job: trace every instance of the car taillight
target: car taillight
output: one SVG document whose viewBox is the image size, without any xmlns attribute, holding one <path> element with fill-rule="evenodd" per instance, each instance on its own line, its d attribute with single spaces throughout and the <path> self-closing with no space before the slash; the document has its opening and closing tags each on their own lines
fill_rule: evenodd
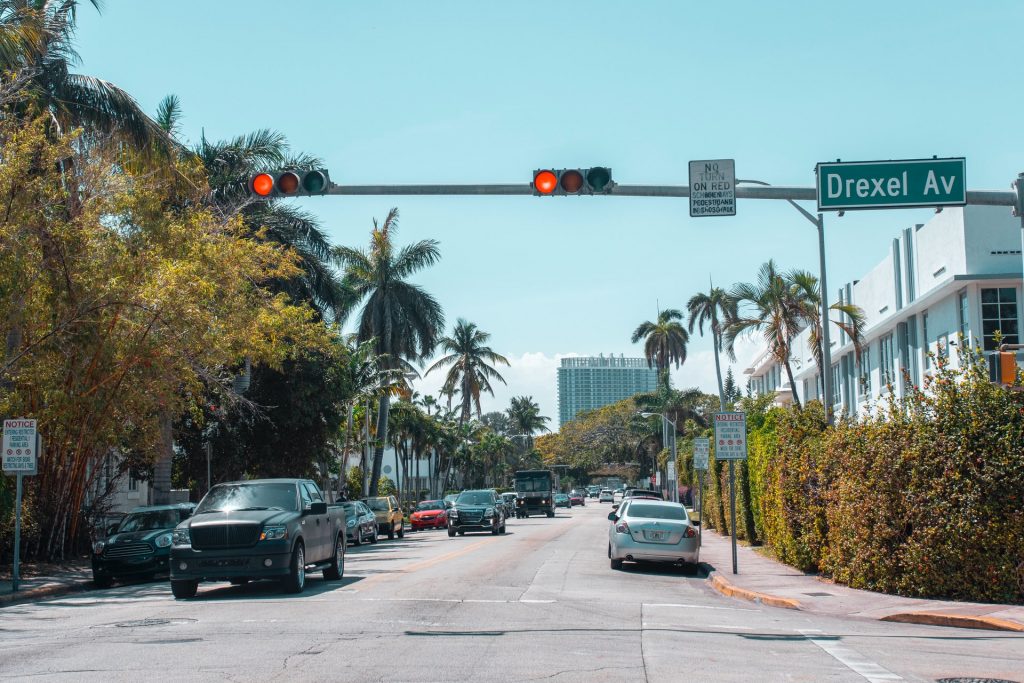
<svg viewBox="0 0 1024 683">
<path fill-rule="evenodd" d="M 630 534 L 630 530 L 626 521 L 621 521 L 615 525 L 615 531 L 618 533 Z"/>
<path fill-rule="evenodd" d="M 686 529 L 685 536 L 687 538 L 692 538 L 696 537 L 697 533 L 694 527 L 691 526 Z"/>
</svg>

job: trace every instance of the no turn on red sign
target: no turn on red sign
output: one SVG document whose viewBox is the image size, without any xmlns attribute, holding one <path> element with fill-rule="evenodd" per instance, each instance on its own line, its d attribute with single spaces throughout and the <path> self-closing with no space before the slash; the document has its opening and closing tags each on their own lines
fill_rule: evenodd
<svg viewBox="0 0 1024 683">
<path fill-rule="evenodd" d="M 745 412 L 719 412 L 714 415 L 715 437 L 715 458 L 720 461 L 731 460 L 747 460 L 747 447 L 745 417 Z"/>
<path fill-rule="evenodd" d="M 18 418 L 14 419 L 4 420 L 2 443 L 2 468 L 5 473 L 16 474 L 35 474 L 37 469 L 38 448 L 39 444 L 37 429 L 37 421 L 33 419 Z"/>
</svg>

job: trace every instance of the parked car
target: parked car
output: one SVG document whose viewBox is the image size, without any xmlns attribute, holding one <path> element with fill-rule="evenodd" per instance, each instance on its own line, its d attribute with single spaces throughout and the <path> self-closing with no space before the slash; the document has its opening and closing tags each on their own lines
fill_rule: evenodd
<svg viewBox="0 0 1024 683">
<path fill-rule="evenodd" d="M 602 489 L 599 495 L 599 502 L 614 502 L 614 497 L 613 492 L 609 489 Z"/>
<path fill-rule="evenodd" d="M 504 501 L 506 509 L 506 519 L 516 514 L 517 502 L 517 494 L 514 492 L 506 492 L 501 494 L 501 499 Z"/>
<path fill-rule="evenodd" d="M 367 498 L 362 501 L 375 513 L 378 529 L 378 534 L 386 534 L 389 539 L 394 539 L 396 535 L 400 538 L 404 538 L 404 513 L 395 495 Z"/>
<path fill-rule="evenodd" d="M 346 514 L 346 536 L 349 543 L 357 546 L 365 542 L 376 543 L 378 539 L 377 523 L 375 514 L 362 501 L 349 501 L 340 503 Z"/>
<path fill-rule="evenodd" d="M 415 509 L 410 515 L 411 530 L 436 529 L 440 529 L 447 528 L 448 524 L 447 511 L 443 500 L 431 500 L 418 503 Z"/>
<path fill-rule="evenodd" d="M 618 502 L 613 503 L 612 509 L 615 510 L 628 499 L 632 498 L 658 500 L 663 500 L 663 495 L 659 492 L 647 489 L 631 488 L 627 488 L 624 493 L 623 498 Z"/>
<path fill-rule="evenodd" d="M 253 579 L 279 578 L 288 592 L 299 593 L 305 589 L 307 570 L 323 570 L 324 580 L 339 580 L 343 576 L 346 547 L 346 524 L 344 508 L 340 504 L 328 506 L 316 482 L 302 479 L 265 479 L 233 482 L 215 485 L 200 501 L 193 516 L 180 523 L 173 531 L 170 560 L 172 594 L 178 599 L 195 597 L 200 581 L 227 580 L 241 585 Z"/>
<path fill-rule="evenodd" d="M 456 494 L 449 494 L 445 496 L 443 500 L 445 504 L 446 508 L 450 507 L 454 502 L 457 498 L 459 494 L 455 493 Z"/>
<path fill-rule="evenodd" d="M 497 502 L 492 491 L 488 490 L 471 490 L 461 492 L 448 512 L 448 536 L 463 535 L 468 531 L 489 531 L 493 534 L 505 533 L 506 527 L 506 520 L 501 506 Z"/>
<path fill-rule="evenodd" d="M 692 523 L 684 506 L 678 503 L 649 499 L 630 498 L 623 502 L 619 510 L 609 513 L 608 552 L 611 569 L 621 569 L 624 561 L 641 561 L 664 562 L 696 568 L 699 558 L 699 540 L 696 525 Z"/>
<path fill-rule="evenodd" d="M 570 504 L 573 506 L 579 505 L 580 506 L 585 506 L 585 502 L 586 498 L 584 493 L 579 491 L 573 491 L 569 496 L 570 500 Z"/>
<path fill-rule="evenodd" d="M 144 577 L 151 578 L 158 573 L 167 573 L 173 529 L 182 521 L 191 516 L 196 504 L 186 504 L 140 507 L 135 508 L 115 524 L 108 526 L 106 538 L 94 542 L 92 548 L 92 571 L 94 584 L 102 589 L 108 587 L 117 579 Z"/>
<path fill-rule="evenodd" d="M 569 495 L 562 493 L 558 493 L 554 495 L 555 507 L 560 507 L 571 508 L 571 501 Z"/>
</svg>

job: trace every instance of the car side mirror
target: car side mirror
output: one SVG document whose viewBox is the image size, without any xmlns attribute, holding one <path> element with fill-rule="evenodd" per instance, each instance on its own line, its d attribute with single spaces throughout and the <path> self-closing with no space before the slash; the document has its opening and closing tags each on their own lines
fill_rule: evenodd
<svg viewBox="0 0 1024 683">
<path fill-rule="evenodd" d="M 119 526 L 118 524 L 113 524 L 107 526 L 105 530 L 107 537 L 114 535 L 116 533 Z"/>
<path fill-rule="evenodd" d="M 317 515 L 321 515 L 326 514 L 327 510 L 327 504 L 321 501 L 317 501 L 310 504 L 306 511 L 308 514 Z"/>
<path fill-rule="evenodd" d="M 610 512 L 606 518 L 610 521 L 616 521 L 617 517 L 616 513 L 614 512 Z"/>
</svg>

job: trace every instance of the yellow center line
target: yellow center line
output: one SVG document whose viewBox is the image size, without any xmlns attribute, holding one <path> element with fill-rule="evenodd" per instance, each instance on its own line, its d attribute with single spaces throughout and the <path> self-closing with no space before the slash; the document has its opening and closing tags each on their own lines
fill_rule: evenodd
<svg viewBox="0 0 1024 683">
<path fill-rule="evenodd" d="M 361 591 L 366 588 L 391 576 L 396 573 L 411 573 L 434 566 L 469 553 L 485 545 L 496 541 L 498 537 L 491 537 L 447 553 L 417 562 L 391 572 L 374 576 L 358 581 L 354 587 Z"/>
</svg>

